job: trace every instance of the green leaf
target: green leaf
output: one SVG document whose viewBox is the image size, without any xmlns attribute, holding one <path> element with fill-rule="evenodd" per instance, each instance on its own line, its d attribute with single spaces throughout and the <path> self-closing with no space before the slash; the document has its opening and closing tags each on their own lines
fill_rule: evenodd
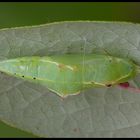
<svg viewBox="0 0 140 140">
<path fill-rule="evenodd" d="M 42 137 L 140 137 L 140 94 L 124 89 L 122 89 L 117 86 L 109 88 L 95 88 L 85 91 L 78 95 L 69 97 L 64 100 L 44 87 L 9 76 L 1 73 L 0 76 L 0 119 L 5 122 L 15 127 Z M 89 53 L 108 54 L 119 57 L 128 58 L 132 60 L 140 66 L 140 25 L 131 23 L 119 22 L 104 22 L 82 21 L 68 21 L 66 22 L 60 22 L 38 26 L 13 28 L 0 30 L 0 60 L 5 59 L 26 56 L 30 56 L 37 55 L 41 56 L 68 53 Z M 140 76 L 138 76 L 131 81 L 130 82 L 132 86 L 140 87 Z M 84 46 L 84 50 L 80 49 Z"/>
</svg>

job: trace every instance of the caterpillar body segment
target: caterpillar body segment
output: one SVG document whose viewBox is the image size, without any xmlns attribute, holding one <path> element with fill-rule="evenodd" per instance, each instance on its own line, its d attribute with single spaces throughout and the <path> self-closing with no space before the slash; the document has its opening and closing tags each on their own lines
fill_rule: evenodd
<svg viewBox="0 0 140 140">
<path fill-rule="evenodd" d="M 57 94 L 62 97 L 64 97 L 70 95 L 74 95 L 80 93 L 81 90 L 84 90 L 88 88 L 97 87 L 110 86 L 115 85 L 126 82 L 134 77 L 138 73 L 139 69 L 139 67 L 129 60 L 110 56 L 106 55 L 88 54 L 89 55 L 75 54 L 66 54 L 64 55 L 58 55 L 47 57 L 48 56 L 41 57 L 37 56 L 25 57 L 11 59 L 0 61 L 0 71 L 1 71 L 7 74 L 33 82 L 35 82 L 45 86 L 49 89 Z"/>
</svg>

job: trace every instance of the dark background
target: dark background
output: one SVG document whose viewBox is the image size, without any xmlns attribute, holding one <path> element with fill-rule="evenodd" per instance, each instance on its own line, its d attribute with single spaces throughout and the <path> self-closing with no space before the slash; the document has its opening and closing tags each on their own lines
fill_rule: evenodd
<svg viewBox="0 0 140 140">
<path fill-rule="evenodd" d="M 56 21 L 80 20 L 86 20 L 105 21 L 126 21 L 130 22 L 139 23 L 140 21 L 140 2 L 87 2 L 45 2 L 17 2 L 0 2 L 0 28 L 16 27 L 19 26 L 35 25 L 53 22 Z M 33 135 L 9 126 L 1 122 L 0 123 L 0 137 L 36 137 Z"/>
</svg>

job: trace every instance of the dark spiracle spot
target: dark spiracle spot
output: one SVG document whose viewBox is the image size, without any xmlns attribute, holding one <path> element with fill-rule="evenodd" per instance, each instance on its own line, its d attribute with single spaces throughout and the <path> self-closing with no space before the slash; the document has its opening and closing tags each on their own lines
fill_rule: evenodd
<svg viewBox="0 0 140 140">
<path fill-rule="evenodd" d="M 21 76 L 24 77 L 24 76 L 25 75 Z"/>
<path fill-rule="evenodd" d="M 91 81 L 91 84 L 95 84 L 95 82 Z"/>
<path fill-rule="evenodd" d="M 33 77 L 34 80 L 37 78 Z"/>
<path fill-rule="evenodd" d="M 105 86 L 110 87 L 113 85 L 109 84 Z"/>
</svg>

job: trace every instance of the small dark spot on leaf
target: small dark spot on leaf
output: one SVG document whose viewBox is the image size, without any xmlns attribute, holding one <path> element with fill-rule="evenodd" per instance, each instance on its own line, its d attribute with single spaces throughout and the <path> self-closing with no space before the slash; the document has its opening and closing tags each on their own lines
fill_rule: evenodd
<svg viewBox="0 0 140 140">
<path fill-rule="evenodd" d="M 73 130 L 74 132 L 78 132 L 79 130 L 79 128 L 74 128 Z"/>
<path fill-rule="evenodd" d="M 21 76 L 24 77 L 24 76 L 25 75 Z"/>
<path fill-rule="evenodd" d="M 74 128 L 73 131 L 76 132 L 77 132 L 77 128 Z"/>
<path fill-rule="evenodd" d="M 37 78 L 34 77 L 33 79 L 35 80 Z"/>
</svg>

